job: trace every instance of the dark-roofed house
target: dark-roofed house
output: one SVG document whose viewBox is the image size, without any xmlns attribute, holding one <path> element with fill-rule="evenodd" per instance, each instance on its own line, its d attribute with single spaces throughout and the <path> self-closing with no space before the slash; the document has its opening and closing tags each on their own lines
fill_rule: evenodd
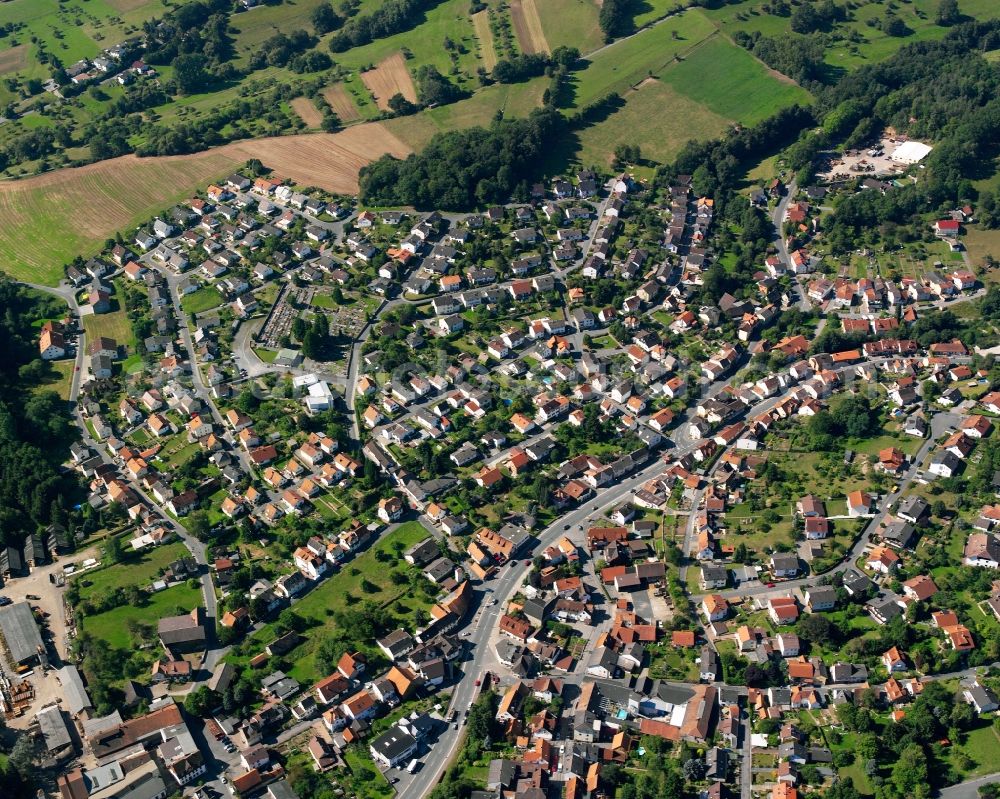
<svg viewBox="0 0 1000 799">
<path fill-rule="evenodd" d="M 843 585 L 848 594 L 854 597 L 865 595 L 874 588 L 874 584 L 869 578 L 857 571 L 850 569 L 843 574 Z"/>
<path fill-rule="evenodd" d="M 398 726 L 394 726 L 388 731 L 371 742 L 369 749 L 373 759 L 387 767 L 392 768 L 409 759 L 417 751 L 417 740 Z"/>
<path fill-rule="evenodd" d="M 439 557 L 440 557 L 440 550 L 436 540 L 432 537 L 428 537 L 414 545 L 405 551 L 404 556 L 406 562 L 419 567 Z"/>
<path fill-rule="evenodd" d="M 189 613 L 179 616 L 164 618 L 158 622 L 158 636 L 165 649 L 174 652 L 191 652 L 205 648 L 206 636 L 203 613 L 201 607 L 197 607 Z"/>
<path fill-rule="evenodd" d="M 377 644 L 390 660 L 395 660 L 411 651 L 415 644 L 413 637 L 405 630 L 401 629 L 397 629 L 376 642 Z"/>
</svg>

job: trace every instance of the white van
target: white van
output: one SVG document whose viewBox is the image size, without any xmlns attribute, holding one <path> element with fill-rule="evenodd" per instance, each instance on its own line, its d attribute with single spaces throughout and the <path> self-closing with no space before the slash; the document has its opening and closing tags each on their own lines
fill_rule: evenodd
<svg viewBox="0 0 1000 799">
<path fill-rule="evenodd" d="M 406 768 L 407 773 L 413 774 L 417 771 L 420 765 L 420 761 L 416 758 L 413 758 L 409 763 Z"/>
</svg>

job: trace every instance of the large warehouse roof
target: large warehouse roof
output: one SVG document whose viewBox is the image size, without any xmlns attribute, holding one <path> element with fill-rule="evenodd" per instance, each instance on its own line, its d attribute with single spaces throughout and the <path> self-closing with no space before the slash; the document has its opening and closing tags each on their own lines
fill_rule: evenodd
<svg viewBox="0 0 1000 799">
<path fill-rule="evenodd" d="M 85 688 L 78 670 L 75 666 L 67 665 L 56 672 L 64 691 L 68 709 L 71 715 L 75 715 L 84 709 L 93 707 Z"/>
<path fill-rule="evenodd" d="M 36 623 L 30 607 L 27 602 L 21 602 L 9 606 L 0 610 L 0 634 L 2 634 L 14 662 L 21 663 L 30 659 L 38 654 L 38 648 L 42 646 L 42 640 Z"/>
<path fill-rule="evenodd" d="M 906 141 L 894 150 L 890 156 L 890 159 L 898 163 L 911 164 L 917 163 L 927 156 L 931 151 L 933 147 L 917 141 Z"/>
</svg>

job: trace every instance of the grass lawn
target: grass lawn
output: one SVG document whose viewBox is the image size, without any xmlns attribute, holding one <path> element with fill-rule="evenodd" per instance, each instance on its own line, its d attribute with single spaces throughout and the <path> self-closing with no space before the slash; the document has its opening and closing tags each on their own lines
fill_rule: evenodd
<svg viewBox="0 0 1000 799">
<path fill-rule="evenodd" d="M 985 256 L 989 255 L 1000 260 L 1000 230 L 989 230 L 976 226 L 970 226 L 962 240 L 975 267 L 981 270 Z M 984 282 L 997 282 L 1000 278 L 995 270 L 991 273 L 984 273 L 983 278 Z"/>
<path fill-rule="evenodd" d="M 202 593 L 200 588 L 192 588 L 185 583 L 164 590 L 150 596 L 148 602 L 140 607 L 122 606 L 101 614 L 83 618 L 83 628 L 87 633 L 105 642 L 112 648 L 127 650 L 131 649 L 130 635 L 127 626 L 129 622 L 137 622 L 151 625 L 155 628 L 157 621 L 161 618 L 187 612 L 202 603 Z"/>
<path fill-rule="evenodd" d="M 425 594 L 413 592 L 409 585 L 395 585 L 391 571 L 398 567 L 411 568 L 400 558 L 397 565 L 378 561 L 375 556 L 376 551 L 381 550 L 394 554 L 393 546 L 398 543 L 407 548 L 430 535 L 419 522 L 407 522 L 381 538 L 379 542 L 345 565 L 336 573 L 322 582 L 293 606 L 296 613 L 308 620 L 311 626 L 305 643 L 288 656 L 293 665 L 289 674 L 304 684 L 312 684 L 325 676 L 316 662 L 314 648 L 334 626 L 333 611 L 344 608 L 354 602 L 369 600 L 387 604 L 390 611 L 403 623 L 412 622 L 417 611 L 425 609 L 432 604 Z M 276 637 L 272 626 L 266 625 L 252 637 L 262 646 Z M 366 581 L 379 589 L 366 594 L 362 586 Z"/>
<path fill-rule="evenodd" d="M 651 651 L 650 674 L 667 679 L 697 682 L 699 675 L 699 671 L 694 661 L 695 657 L 694 651 L 688 652 L 675 648 L 670 645 L 669 639 L 665 639 Z M 694 570 L 689 569 L 689 573 Z"/>
<path fill-rule="evenodd" d="M 80 586 L 80 594 L 82 598 L 94 595 L 107 593 L 111 590 L 129 585 L 145 585 L 157 577 L 164 568 L 174 561 L 190 554 L 182 542 L 178 541 L 134 554 L 128 542 L 123 540 L 123 546 L 130 556 L 123 562 L 99 569 L 82 572 L 76 579 Z"/>
<path fill-rule="evenodd" d="M 185 443 L 185 438 L 180 438 L 171 443 L 164 451 L 161 451 L 159 458 L 165 458 L 168 469 L 175 469 L 182 465 L 192 458 L 201 446 L 197 442 Z M 183 446 L 176 447 L 177 442 Z"/>
<path fill-rule="evenodd" d="M 272 364 L 278 355 L 278 351 L 261 348 L 254 348 L 253 351 L 264 363 Z"/>
<path fill-rule="evenodd" d="M 910 456 L 916 455 L 924 441 L 904 434 L 893 435 L 888 432 L 874 438 L 860 441 L 852 440 L 848 443 L 848 448 L 853 449 L 857 454 L 866 455 L 877 455 L 881 449 L 895 447 Z"/>
<path fill-rule="evenodd" d="M 88 342 L 92 341 L 101 336 L 113 338 L 120 344 L 132 342 L 132 329 L 124 310 L 120 309 L 110 313 L 102 314 L 91 314 L 82 317 L 83 324 Z"/>
<path fill-rule="evenodd" d="M 68 400 L 73 372 L 76 360 L 68 359 L 49 362 L 51 369 L 43 379 L 31 387 L 31 391 L 35 394 L 53 390 L 61 397 Z"/>
<path fill-rule="evenodd" d="M 337 304 L 329 294 L 321 293 L 317 293 L 312 296 L 311 303 L 312 305 L 319 308 L 330 309 L 335 309 L 339 307 Z"/>
<path fill-rule="evenodd" d="M 974 765 L 969 770 L 960 770 L 965 778 L 969 778 L 995 772 L 1000 761 L 1000 739 L 990 719 L 980 719 L 980 725 L 968 733 L 964 742 L 951 750 L 951 761 L 955 765 L 955 754 L 962 751 L 972 760 Z"/>
<path fill-rule="evenodd" d="M 217 289 L 213 286 L 205 286 L 182 297 L 181 302 L 182 310 L 187 314 L 194 313 L 199 314 L 217 307 L 223 303 L 224 299 Z"/>
</svg>

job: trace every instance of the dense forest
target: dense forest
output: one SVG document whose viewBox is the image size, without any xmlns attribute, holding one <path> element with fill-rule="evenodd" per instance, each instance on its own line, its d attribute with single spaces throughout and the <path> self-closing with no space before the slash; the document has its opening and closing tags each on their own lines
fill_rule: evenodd
<svg viewBox="0 0 1000 799">
<path fill-rule="evenodd" d="M 40 318 L 62 318 L 66 308 L 57 301 L 44 299 L 5 278 L 0 276 L 0 336 L 5 343 L 6 356 L 0 363 L 0 543 L 22 543 L 25 536 L 54 524 L 65 527 L 69 524 L 66 497 L 74 486 L 59 473 L 58 466 L 66 459 L 73 429 L 65 402 L 54 392 L 30 393 L 51 367 L 37 358 L 36 327 L 31 323 Z"/>
<path fill-rule="evenodd" d="M 362 169 L 360 175 L 361 198 L 364 203 L 378 205 L 412 205 L 418 208 L 438 208 L 446 210 L 465 210 L 508 201 L 513 196 L 527 197 L 529 184 L 538 176 L 546 155 L 566 127 L 565 119 L 555 110 L 534 111 L 527 119 L 497 120 L 488 128 L 474 128 L 437 134 L 420 154 L 411 155 L 404 161 L 387 155 Z"/>
</svg>

